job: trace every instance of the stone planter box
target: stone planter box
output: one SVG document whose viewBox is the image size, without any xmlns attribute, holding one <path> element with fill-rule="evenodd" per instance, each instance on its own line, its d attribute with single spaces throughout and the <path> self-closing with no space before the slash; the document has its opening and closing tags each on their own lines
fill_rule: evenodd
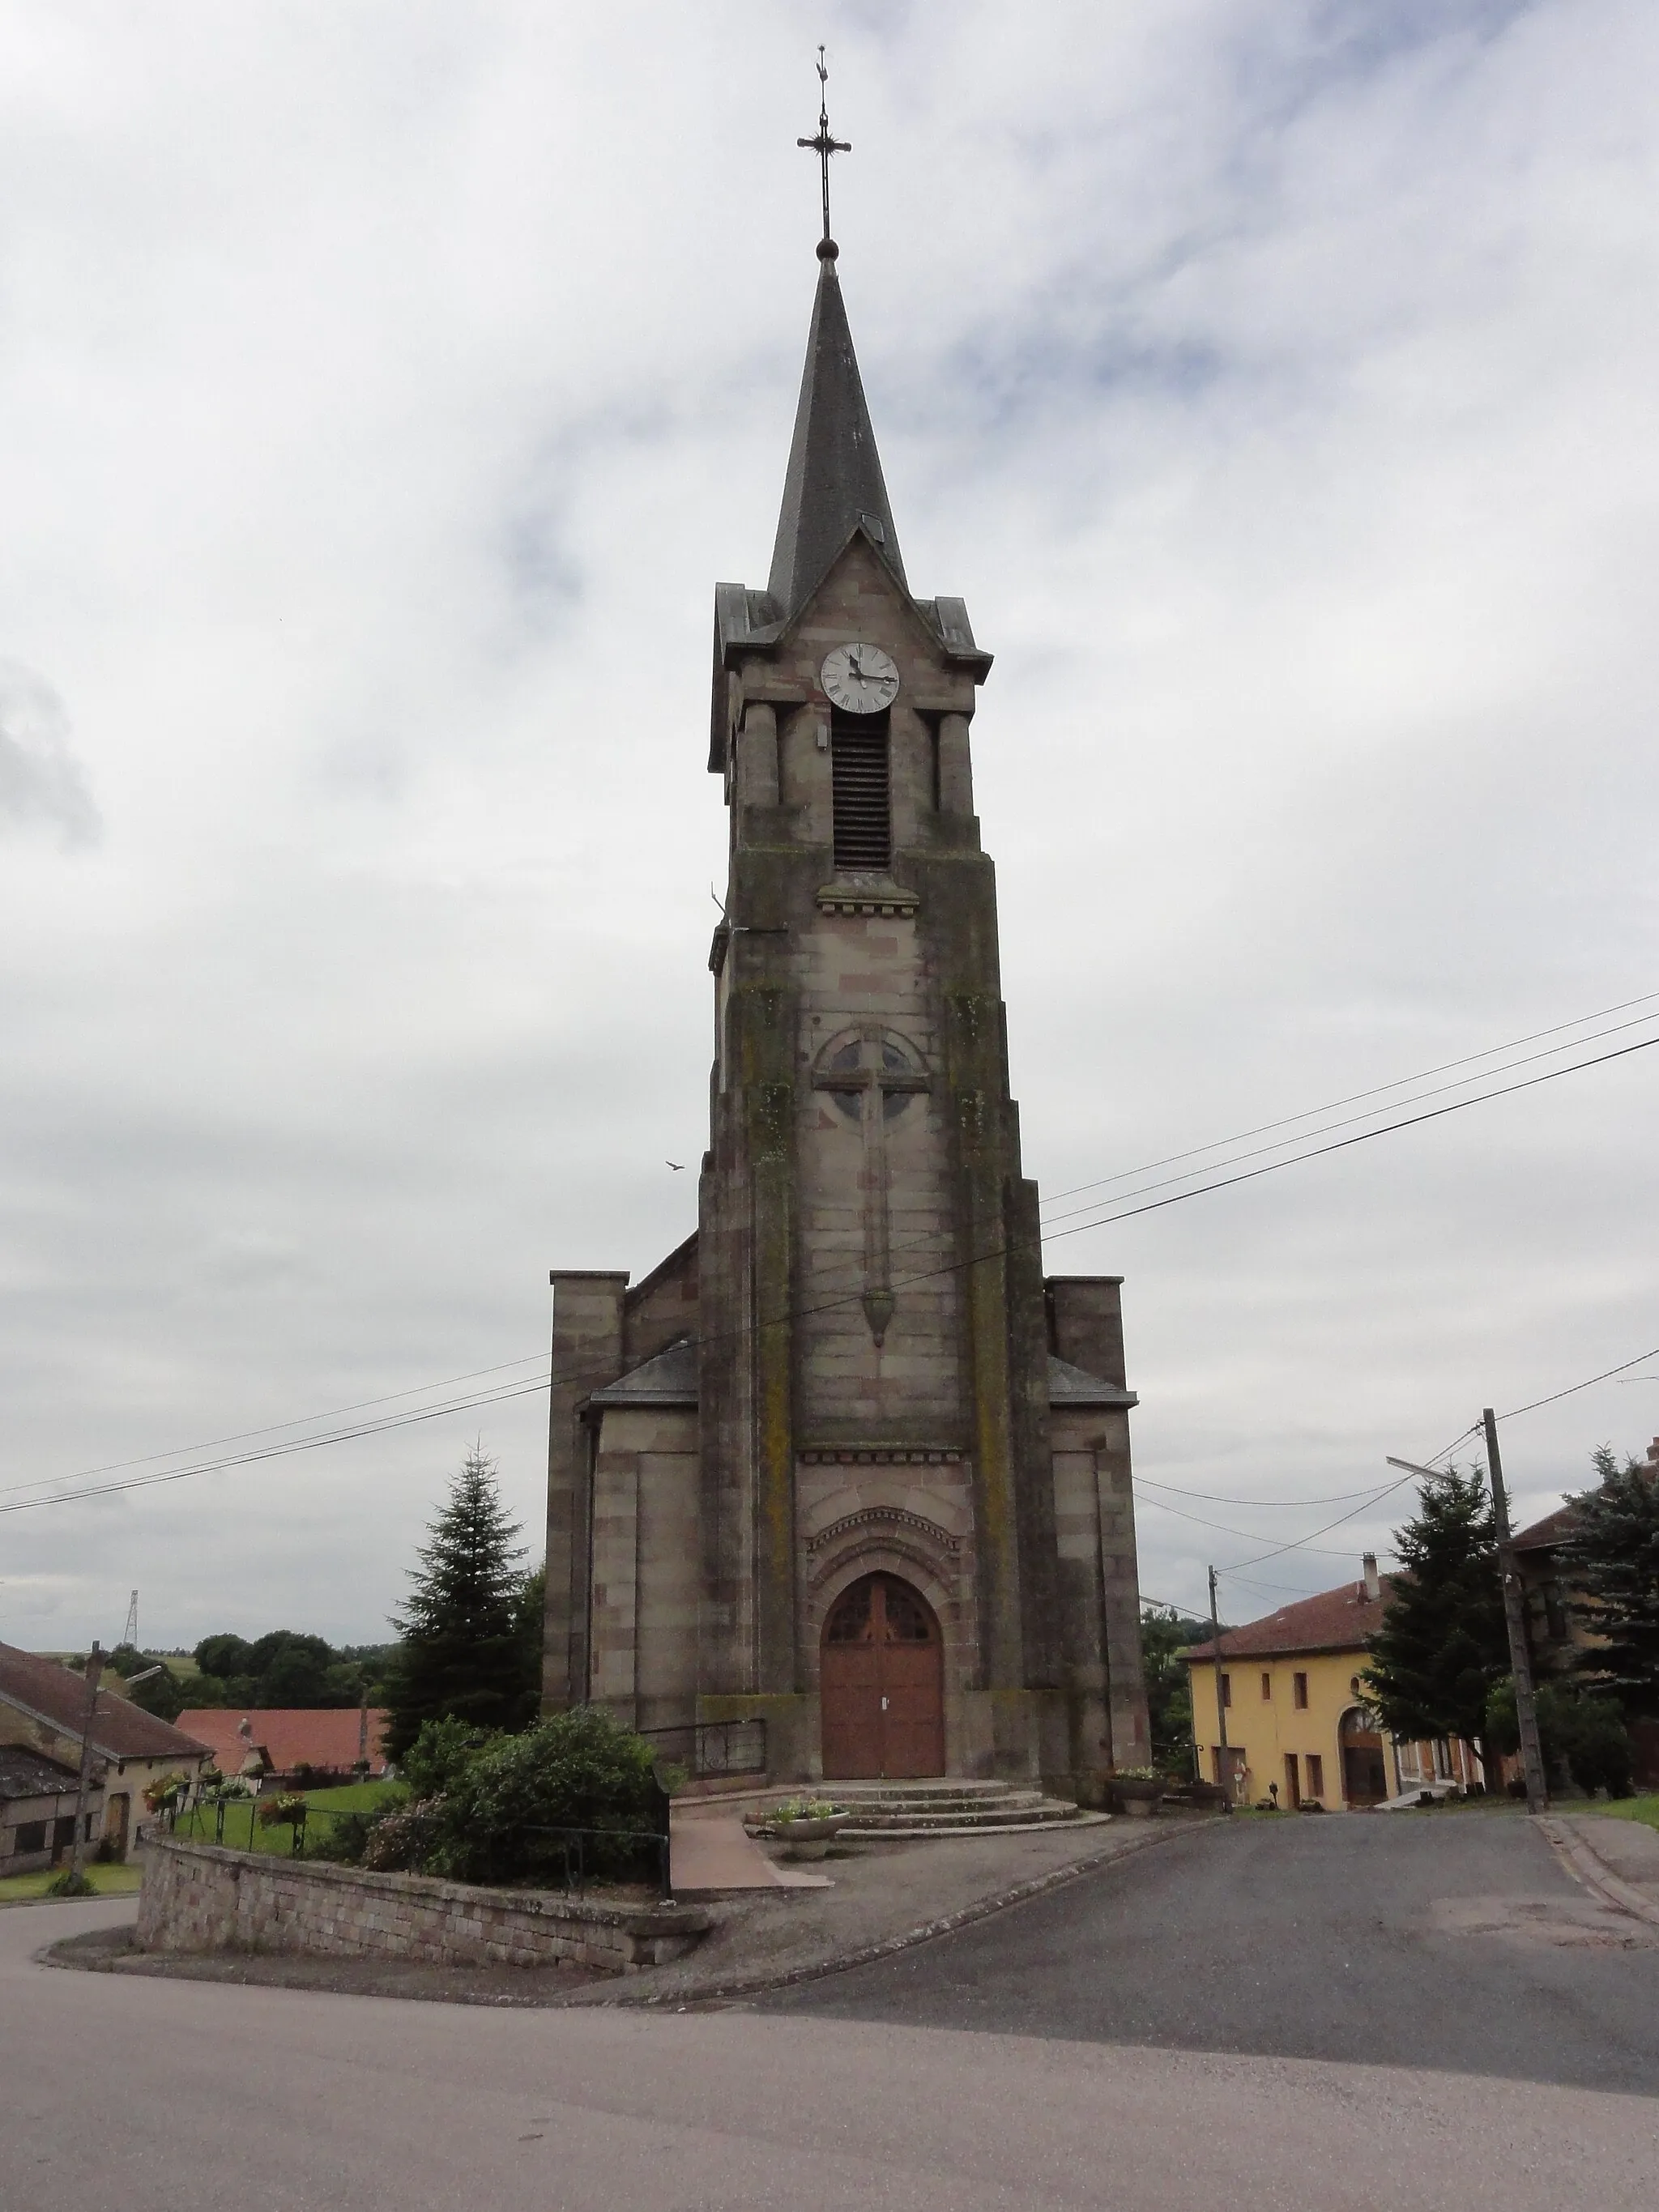
<svg viewBox="0 0 1659 2212">
<path fill-rule="evenodd" d="M 624 1972 L 666 1962 L 691 1950 L 713 1923 L 707 1910 L 683 1905 L 619 1905 L 544 1892 L 485 1888 L 405 1874 L 380 1873 L 159 1837 L 148 1842 L 137 1933 L 140 1950 L 197 1954 L 219 1951 L 416 1960 L 447 1965 L 576 1965 Z"/>
<path fill-rule="evenodd" d="M 773 1838 L 785 1846 L 789 1856 L 804 1861 L 821 1859 L 826 1855 L 829 1844 L 854 1817 L 850 1811 L 844 1811 L 817 1820 L 799 1819 L 775 1822 L 772 1830 Z"/>
<path fill-rule="evenodd" d="M 1164 1794 L 1164 1784 L 1158 1781 L 1113 1778 L 1109 1785 L 1118 1808 L 1132 1817 L 1146 1818 L 1155 1814 Z"/>
</svg>

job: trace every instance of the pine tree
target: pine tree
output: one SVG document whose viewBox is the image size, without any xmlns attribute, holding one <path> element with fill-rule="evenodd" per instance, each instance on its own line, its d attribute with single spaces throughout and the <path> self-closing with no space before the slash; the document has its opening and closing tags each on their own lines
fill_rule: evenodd
<svg viewBox="0 0 1659 2212">
<path fill-rule="evenodd" d="M 428 1528 L 429 1541 L 419 1550 L 405 1616 L 392 1620 L 402 1639 L 390 1669 L 386 1753 L 395 1761 L 410 1747 L 425 1721 L 454 1716 L 484 1729 L 518 1729 L 534 1716 L 526 1697 L 525 1646 L 521 1628 L 522 1547 L 514 1544 L 520 1528 L 508 1521 L 499 1494 L 495 1463 L 475 1447 L 452 1483 L 449 1498 Z"/>
<path fill-rule="evenodd" d="M 1601 1480 L 1597 1487 L 1572 1498 L 1575 1513 L 1560 1554 L 1564 1570 L 1575 1589 L 1574 1611 L 1596 1640 L 1581 1656 L 1580 1668 L 1597 1686 L 1607 1690 L 1632 1716 L 1659 1715 L 1659 1470 L 1628 1458 L 1621 1468 L 1611 1447 L 1604 1445 L 1592 1455 Z"/>
<path fill-rule="evenodd" d="M 1418 1515 L 1394 1534 L 1401 1571 L 1395 1577 L 1382 1628 L 1370 1641 L 1371 1663 L 1365 1678 L 1369 1697 L 1388 1729 L 1401 1739 L 1485 1738 L 1486 1700 L 1493 1684 L 1509 1674 L 1509 1653 L 1491 1503 L 1482 1468 L 1453 1469 L 1419 1492 Z"/>
</svg>

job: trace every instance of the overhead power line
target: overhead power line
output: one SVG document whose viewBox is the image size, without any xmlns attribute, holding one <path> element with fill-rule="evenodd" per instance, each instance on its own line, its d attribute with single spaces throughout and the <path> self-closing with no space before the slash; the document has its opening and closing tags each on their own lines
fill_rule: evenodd
<svg viewBox="0 0 1659 2212">
<path fill-rule="evenodd" d="M 184 1480 L 194 1474 L 222 1471 L 228 1468 L 283 1456 L 419 1423 L 459 1411 L 470 1411 L 547 1389 L 556 1382 L 570 1382 L 590 1379 L 584 1373 L 557 1378 L 550 1373 L 546 1376 L 496 1392 L 477 1394 L 468 1398 L 311 1438 L 291 1439 L 289 1443 L 217 1462 L 199 1462 L 190 1467 L 133 1477 L 123 1481 L 72 1490 L 63 1489 L 62 1484 L 82 1480 L 79 1477 L 41 1478 L 37 1482 L 10 1486 L 12 1492 L 33 1488 L 50 1492 L 49 1495 L 28 1498 L 12 1498 L 11 1502 L 0 1505 L 0 1515 L 30 1510 L 40 1505 L 65 1503 Z M 1138 1205 L 1099 1214 L 1097 1218 L 1035 1240 L 1040 1249 L 1042 1243 L 1058 1241 L 1095 1229 L 1154 1212 L 1279 1171 L 1284 1168 L 1355 1146 L 1400 1130 L 1448 1116 L 1474 1106 L 1548 1083 L 1566 1075 L 1627 1057 L 1659 1043 L 1656 1036 L 1485 1092 L 1308 1149 L 1288 1158 L 1269 1163 Z M 732 1331 L 702 1334 L 690 1340 L 702 1344 L 721 1340 L 722 1337 L 741 1337 L 754 1330 L 805 1318 L 854 1303 L 859 1294 L 851 1291 L 809 1305 L 788 1309 L 775 1316 L 763 1316 Z M 899 1277 L 892 1285 L 896 1290 L 964 1272 L 969 1268 L 1006 1258 L 1012 1251 L 1021 1248 L 1018 1243 L 1001 1244 L 966 1258 Z M 1262 1555 L 1263 1559 L 1277 1556 L 1284 1551 L 1304 1547 L 1288 1543 Z M 412 1391 L 392 1394 L 386 1400 L 360 1401 L 366 1406 L 416 1394 Z M 303 1420 L 272 1425 L 274 1430 L 305 1425 Z M 1656 1353 L 1648 1352 L 1626 1365 L 1634 1365 Z M 266 1430 L 241 1432 L 245 1436 L 273 1432 Z M 526 1363 L 517 1361 L 501 1364 L 504 1369 Z M 487 1369 L 473 1371 L 479 1374 L 502 1370 Z M 1329 1527 L 1355 1516 L 1345 1515 Z M 1623 1370 L 1618 1369 L 1607 1370 L 1608 1376 Z M 1401 1486 L 1398 1483 L 1389 1486 L 1389 1490 Z M 323 1414 L 308 1419 L 331 1418 Z M 136 1466 L 143 1462 L 124 1463 Z M 1246 1532 L 1227 1531 L 1243 1535 Z"/>
<path fill-rule="evenodd" d="M 1659 1019 L 1659 1013 L 1640 1017 L 1632 1021 L 1618 1024 L 1574 1041 L 1575 1046 L 1598 1041 L 1602 1037 L 1621 1033 L 1632 1027 L 1647 1025 Z M 1230 1165 L 1303 1142 L 1304 1139 L 1285 1138 L 1235 1156 L 1224 1164 Z M 1399 1103 L 1415 1104 L 1425 1099 L 1444 1095 L 1447 1091 L 1463 1088 L 1486 1078 L 1471 1076 L 1417 1095 L 1413 1099 Z M 1346 1117 L 1342 1121 L 1327 1125 L 1321 1130 L 1307 1133 L 1325 1135 L 1358 1122 L 1374 1118 L 1376 1114 L 1390 1110 L 1386 1108 L 1373 1108 L 1360 1115 Z M 1512 1068 L 1533 1064 L 1539 1060 L 1555 1057 L 1562 1051 L 1573 1048 L 1558 1046 L 1544 1053 L 1524 1055 L 1522 1059 L 1508 1062 L 1504 1068 L 1488 1071 L 1488 1074 L 1507 1073 Z M 1124 1194 L 1127 1196 L 1140 1196 L 1150 1191 L 1167 1188 L 1173 1184 L 1186 1181 L 1205 1170 L 1194 1169 Z M 1052 1221 L 1073 1218 L 1076 1214 L 1094 1212 L 1095 1206 L 1073 1208 L 1061 1214 L 1044 1213 L 1045 1227 Z M 1481 1097 L 1499 1096 L 1502 1092 L 1486 1092 Z M 1220 1151 L 1224 1146 L 1218 1146 L 1206 1149 Z M 1128 1180 L 1127 1176 L 1109 1179 L 1115 1181 Z M 1096 1203 L 1114 1203 L 1117 1201 L 1099 1201 Z"/>
</svg>

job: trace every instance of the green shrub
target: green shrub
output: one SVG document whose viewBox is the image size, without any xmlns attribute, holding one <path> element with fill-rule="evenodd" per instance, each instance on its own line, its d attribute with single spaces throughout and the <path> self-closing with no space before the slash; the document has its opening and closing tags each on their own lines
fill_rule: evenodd
<svg viewBox="0 0 1659 2212">
<path fill-rule="evenodd" d="M 424 1722 L 399 1764 L 399 1771 L 414 1799 L 420 1800 L 446 1796 L 477 1753 L 495 1741 L 495 1732 L 459 1717 L 452 1716 Z"/>
<path fill-rule="evenodd" d="M 1593 1796 L 1598 1788 L 1606 1788 L 1610 1799 L 1633 1796 L 1634 1749 L 1620 1711 L 1610 1700 L 1587 1697 L 1576 1701 L 1566 1737 L 1565 1752 L 1570 1772 L 1579 1787 Z"/>
<path fill-rule="evenodd" d="M 76 1898 L 94 1894 L 94 1884 L 82 1874 L 77 1875 L 71 1868 L 66 1868 L 47 1885 L 45 1894 L 55 1898 Z"/>
<path fill-rule="evenodd" d="M 559 1714 L 522 1735 L 497 1738 L 471 1757 L 455 1776 L 443 1802 L 443 1835 L 431 1863 L 433 1869 L 465 1881 L 497 1882 L 544 1878 L 564 1869 L 564 1843 L 539 1831 L 561 1828 L 622 1832 L 658 1832 L 665 1822 L 665 1800 L 655 1778 L 650 1746 L 591 1706 Z M 610 1850 L 590 1836 L 584 1846 L 585 1862 L 590 1871 L 639 1874 L 643 1864 L 637 1846 L 618 1845 Z"/>
<path fill-rule="evenodd" d="M 1552 1788 L 1559 1788 L 1565 1777 L 1592 1796 L 1598 1788 L 1606 1788 L 1612 1797 L 1626 1797 L 1633 1792 L 1634 1748 L 1618 1706 L 1609 1699 L 1585 1694 L 1568 1684 L 1547 1680 L 1538 1686 L 1535 1701 L 1541 1754 Z M 1518 1750 L 1519 1738 L 1512 1685 L 1507 1680 L 1494 1686 L 1487 1705 L 1487 1734 L 1496 1750 L 1510 1754 Z M 1524 1795 L 1524 1786 L 1511 1785 L 1512 1794 Z"/>
</svg>

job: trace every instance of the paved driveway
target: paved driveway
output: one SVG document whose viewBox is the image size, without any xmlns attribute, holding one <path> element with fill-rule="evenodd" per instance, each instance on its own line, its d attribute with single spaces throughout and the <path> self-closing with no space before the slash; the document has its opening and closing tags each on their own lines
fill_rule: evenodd
<svg viewBox="0 0 1659 2212">
<path fill-rule="evenodd" d="M 1607 2212 L 1652 2212 L 1659 2100 L 1443 2072 L 1133 2047 L 1040 2032 L 1028 2036 L 902 2023 L 753 2012 L 522 2011 L 71 1972 L 33 1964 L 31 1953 L 56 1936 L 126 1917 L 130 1909 L 105 1904 L 0 1911 L 0 2070 L 4 2115 L 0 2205 L 50 2212 L 110 2203 L 127 2212 L 216 2212 L 257 2199 L 296 2212 L 1201 2212 L 1245 2201 L 1257 2212 L 1547 2211 L 1571 2203 Z M 1202 1893 L 1228 1874 L 1261 1878 L 1329 1842 L 1285 1838 L 1272 1847 L 1235 1835 L 1188 1865 Z M 1069 1908 L 1074 1925 L 1103 1919 L 1104 1890 Z M 1192 1843 L 1170 1847 L 1170 1880 Z"/>
<path fill-rule="evenodd" d="M 1219 1823 L 918 1949 L 766 2002 L 796 2013 L 1108 2043 L 1419 2067 L 1659 2094 L 1659 1935 L 1591 1902 L 1524 1817 L 1470 1812 L 1293 1818 Z"/>
</svg>

